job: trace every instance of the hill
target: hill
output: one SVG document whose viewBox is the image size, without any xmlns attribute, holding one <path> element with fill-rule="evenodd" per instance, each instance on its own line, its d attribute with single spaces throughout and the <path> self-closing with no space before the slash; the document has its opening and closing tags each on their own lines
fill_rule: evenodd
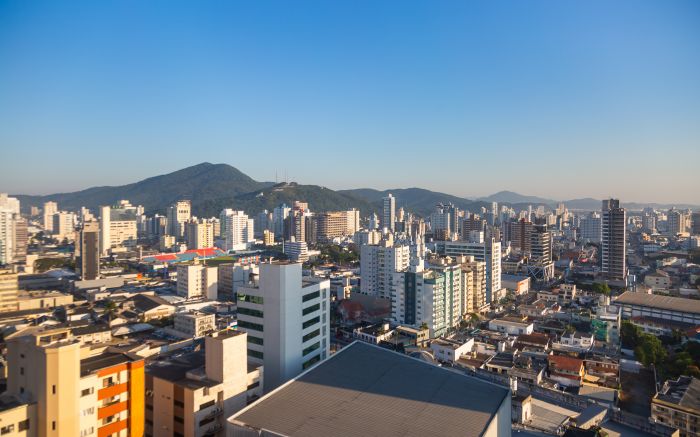
<svg viewBox="0 0 700 437">
<path fill-rule="evenodd" d="M 99 206 L 116 204 L 120 199 L 126 199 L 135 205 L 143 205 L 148 213 L 164 213 L 169 205 L 180 199 L 191 199 L 193 214 L 202 217 L 216 216 L 224 208 L 233 208 L 242 209 L 252 216 L 264 209 L 270 210 L 281 203 L 286 203 L 291 206 L 294 200 L 308 201 L 313 211 L 357 208 L 366 213 L 375 208 L 366 201 L 322 187 L 310 185 L 280 184 L 274 187 L 272 183 L 256 181 L 230 165 L 203 163 L 164 175 L 152 177 L 129 185 L 96 187 L 72 193 L 61 193 L 44 196 L 32 196 L 18 195 L 23 207 L 40 206 L 47 201 L 56 201 L 61 209 L 76 211 L 85 206 L 96 212 Z"/>
</svg>

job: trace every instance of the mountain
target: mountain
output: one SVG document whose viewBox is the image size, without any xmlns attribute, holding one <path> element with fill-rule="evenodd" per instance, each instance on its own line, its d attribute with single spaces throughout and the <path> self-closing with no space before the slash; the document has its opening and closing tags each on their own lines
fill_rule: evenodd
<svg viewBox="0 0 700 437">
<path fill-rule="evenodd" d="M 486 202 L 470 200 L 449 194 L 418 188 L 394 189 L 381 191 L 367 188 L 362 189 L 340 190 L 339 193 L 345 194 L 362 199 L 375 205 L 378 210 L 381 206 L 381 199 L 391 193 L 396 199 L 396 207 L 403 207 L 407 210 L 422 216 L 426 216 L 430 214 L 438 203 L 451 203 L 463 210 L 475 212 L 480 211 L 481 206 L 487 206 Z"/>
<path fill-rule="evenodd" d="M 56 201 L 61 209 L 77 210 L 84 205 L 93 210 L 102 205 L 112 205 L 123 199 L 128 199 L 133 205 L 144 205 L 148 211 L 164 212 L 167 206 L 180 199 L 191 199 L 193 208 L 196 212 L 200 204 L 216 199 L 231 199 L 238 195 L 265 188 L 270 183 L 258 182 L 231 166 L 224 164 L 203 163 L 167 174 L 152 177 L 129 185 L 96 187 L 72 193 L 62 193 L 43 196 L 18 196 L 23 205 L 38 206 L 47 201 Z"/>
<path fill-rule="evenodd" d="M 119 200 L 126 199 L 135 205 L 143 205 L 149 213 L 164 213 L 169 205 L 180 199 L 191 199 L 193 214 L 202 217 L 216 216 L 224 208 L 233 208 L 242 209 L 252 216 L 264 209 L 270 210 L 281 203 L 286 203 L 291 206 L 294 200 L 307 201 L 313 211 L 322 211 L 340 209 L 358 208 L 366 214 L 375 208 L 366 201 L 319 186 L 291 184 L 277 184 L 256 181 L 230 165 L 203 163 L 164 175 L 152 177 L 132 184 L 120 186 L 95 187 L 76 192 L 37 196 L 18 195 L 23 207 L 40 206 L 47 201 L 56 201 L 61 209 L 77 211 L 84 205 L 96 213 L 99 206 L 116 204 Z"/>
<path fill-rule="evenodd" d="M 501 191 L 494 194 L 478 199 L 487 202 L 494 202 L 512 204 L 518 204 L 522 203 L 531 204 L 555 205 L 559 202 L 555 200 L 532 196 L 524 195 L 510 191 Z"/>
</svg>

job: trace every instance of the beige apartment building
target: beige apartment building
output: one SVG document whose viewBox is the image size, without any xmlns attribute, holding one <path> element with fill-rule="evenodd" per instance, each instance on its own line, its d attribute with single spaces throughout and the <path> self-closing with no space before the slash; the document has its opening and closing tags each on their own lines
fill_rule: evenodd
<svg viewBox="0 0 700 437">
<path fill-rule="evenodd" d="M 696 378 L 688 376 L 681 376 L 676 380 L 669 380 L 665 382 L 661 390 L 652 398 L 651 407 L 651 417 L 653 420 L 678 429 L 681 437 L 695 437 L 700 436 L 700 399 L 698 395 L 700 392 L 700 381 Z"/>
<path fill-rule="evenodd" d="M 226 419 L 262 395 L 263 370 L 261 366 L 249 366 L 247 358 L 247 336 L 245 332 L 231 330 L 218 332 L 206 337 L 204 354 L 196 352 L 180 359 L 150 367 L 146 376 L 146 436 L 159 437 L 187 437 L 224 436 Z"/>
<path fill-rule="evenodd" d="M 91 437 L 112 437 L 143 436 L 144 422 L 144 363 L 142 359 L 135 359 L 124 354 L 107 352 L 103 349 L 91 355 L 89 348 L 81 348 L 81 341 L 72 335 L 70 328 L 50 329 L 32 327 L 7 337 L 8 386 L 0 405 L 12 407 L 6 409 L 0 408 L 0 423 L 6 430 L 13 429 L 21 436 L 54 437 L 70 436 Z"/>
</svg>

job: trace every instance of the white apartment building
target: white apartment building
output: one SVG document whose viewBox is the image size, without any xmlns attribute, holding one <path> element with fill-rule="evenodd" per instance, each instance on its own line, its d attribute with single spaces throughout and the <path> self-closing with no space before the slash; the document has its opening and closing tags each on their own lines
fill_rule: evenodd
<svg viewBox="0 0 700 437">
<path fill-rule="evenodd" d="M 191 204 L 190 200 L 179 200 L 167 209 L 167 215 L 169 234 L 175 236 L 176 238 L 180 238 L 184 236 L 184 224 L 191 219 Z"/>
<path fill-rule="evenodd" d="M 216 329 L 215 316 L 214 314 L 208 314 L 196 311 L 183 312 L 175 313 L 173 321 L 174 323 L 174 329 L 185 334 L 195 338 L 200 338 L 213 331 Z"/>
<path fill-rule="evenodd" d="M 298 263 L 277 262 L 260 264 L 260 280 L 238 288 L 238 327 L 248 332 L 248 356 L 251 361 L 263 364 L 265 370 L 264 391 L 268 392 L 298 375 L 306 369 L 330 355 L 330 281 L 312 278 L 302 277 L 302 266 Z"/>
<path fill-rule="evenodd" d="M 43 208 L 43 227 L 45 232 L 52 232 L 53 228 L 53 216 L 58 210 L 58 204 L 55 202 L 45 202 Z"/>
<path fill-rule="evenodd" d="M 216 300 L 218 296 L 218 267 L 209 267 L 198 264 L 192 264 L 190 265 L 177 265 L 177 294 L 188 299 L 203 298 L 211 300 Z"/>
<path fill-rule="evenodd" d="M 13 259 L 15 251 L 14 243 L 15 239 L 14 214 L 10 209 L 6 209 L 0 208 L 0 264 L 9 264 Z"/>
<path fill-rule="evenodd" d="M 391 286 L 394 273 L 404 271 L 409 267 L 410 261 L 410 246 L 403 244 L 398 244 L 394 245 L 389 241 L 384 240 L 377 245 L 367 245 L 361 246 L 361 255 L 360 259 L 361 275 L 361 293 L 389 299 L 391 296 Z"/>
<path fill-rule="evenodd" d="M 501 243 L 494 238 L 484 238 L 483 233 L 477 232 L 473 232 L 470 236 L 470 241 L 461 240 L 457 241 L 440 241 L 436 242 L 436 248 L 438 253 L 446 256 L 455 257 L 463 255 L 472 257 L 477 261 L 485 262 L 486 288 L 485 292 L 486 304 L 490 304 L 502 288 L 501 281 Z"/>
<path fill-rule="evenodd" d="M 127 201 L 123 201 L 120 205 L 115 207 L 107 206 L 100 207 L 100 250 L 102 255 L 106 255 L 112 249 L 125 248 L 135 248 L 137 241 L 137 208 L 131 206 Z"/>
<path fill-rule="evenodd" d="M 70 212 L 61 211 L 53 214 L 53 222 L 52 231 L 53 237 L 60 241 L 64 239 L 74 240 L 75 236 L 76 216 L 75 214 Z"/>
<path fill-rule="evenodd" d="M 254 220 L 249 218 L 243 211 L 237 211 L 226 209 L 221 212 L 222 236 L 224 240 L 224 250 L 228 251 L 233 250 L 246 250 L 254 240 Z"/>
</svg>

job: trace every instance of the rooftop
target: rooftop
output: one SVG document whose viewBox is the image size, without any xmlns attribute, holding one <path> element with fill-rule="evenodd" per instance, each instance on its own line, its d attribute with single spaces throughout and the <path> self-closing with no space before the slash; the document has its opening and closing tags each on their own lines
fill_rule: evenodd
<svg viewBox="0 0 700 437">
<path fill-rule="evenodd" d="M 699 413 L 700 409 L 700 380 L 696 378 L 687 376 L 682 376 L 675 380 L 669 380 L 665 382 L 663 388 L 654 398 L 652 402 L 660 401 L 672 404 L 687 410 L 689 409 Z"/>
<path fill-rule="evenodd" d="M 98 355 L 80 360 L 81 376 L 87 375 L 99 370 L 126 363 L 133 360 L 124 354 L 106 352 Z"/>
<path fill-rule="evenodd" d="M 653 307 L 660 309 L 696 314 L 700 314 L 700 300 L 689 299 L 685 298 L 640 293 L 627 291 L 618 297 L 614 302 L 616 304 L 626 304 Z"/>
<path fill-rule="evenodd" d="M 319 436 L 419 436 L 442 435 L 481 436 L 510 392 L 506 389 L 372 345 L 355 342 L 327 360 L 274 391 L 232 417 L 229 422 L 258 430 L 264 429 L 277 435 L 314 437 Z"/>
</svg>

